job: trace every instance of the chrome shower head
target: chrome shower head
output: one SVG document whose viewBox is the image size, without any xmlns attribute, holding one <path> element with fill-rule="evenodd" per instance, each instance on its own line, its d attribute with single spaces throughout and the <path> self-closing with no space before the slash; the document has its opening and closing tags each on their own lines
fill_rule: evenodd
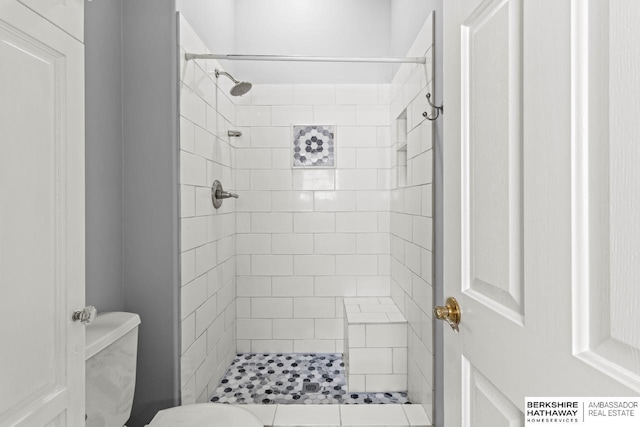
<svg viewBox="0 0 640 427">
<path fill-rule="evenodd" d="M 232 96 L 241 96 L 245 94 L 251 90 L 252 86 L 252 84 L 248 82 L 240 82 L 231 88 L 230 92 Z"/>
<path fill-rule="evenodd" d="M 230 94 L 233 96 L 240 96 L 245 94 L 251 90 L 252 84 L 248 82 L 241 82 L 237 80 L 232 76 L 229 73 L 215 69 L 215 77 L 217 78 L 221 75 L 225 75 L 236 84 L 230 89 Z"/>
</svg>

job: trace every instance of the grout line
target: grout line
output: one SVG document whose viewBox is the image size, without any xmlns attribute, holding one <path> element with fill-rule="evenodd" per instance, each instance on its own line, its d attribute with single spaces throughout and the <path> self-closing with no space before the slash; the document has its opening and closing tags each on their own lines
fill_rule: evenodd
<svg viewBox="0 0 640 427">
<path fill-rule="evenodd" d="M 276 419 L 278 412 L 279 406 L 281 405 L 277 404 L 276 405 L 274 413 L 274 416 L 272 422 L 272 426 L 276 425 Z"/>
</svg>

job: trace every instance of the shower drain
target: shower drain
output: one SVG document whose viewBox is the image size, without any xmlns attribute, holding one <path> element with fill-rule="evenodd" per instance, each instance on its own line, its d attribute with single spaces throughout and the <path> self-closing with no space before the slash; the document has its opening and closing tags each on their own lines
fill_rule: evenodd
<svg viewBox="0 0 640 427">
<path fill-rule="evenodd" d="M 304 393 L 305 392 L 311 393 L 318 392 L 320 388 L 320 387 L 319 383 L 304 383 L 302 387 Z"/>
</svg>

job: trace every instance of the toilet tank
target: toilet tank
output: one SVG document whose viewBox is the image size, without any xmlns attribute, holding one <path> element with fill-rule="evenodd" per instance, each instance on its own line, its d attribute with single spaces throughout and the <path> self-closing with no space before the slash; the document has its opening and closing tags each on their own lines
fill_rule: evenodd
<svg viewBox="0 0 640 427">
<path fill-rule="evenodd" d="M 85 408 L 86 416 L 86 427 L 123 427 L 130 416 L 134 396 L 135 384 L 138 333 L 140 318 L 137 314 L 122 312 L 111 312 L 98 315 L 93 323 L 86 327 L 86 360 L 85 387 L 86 404 Z"/>
</svg>

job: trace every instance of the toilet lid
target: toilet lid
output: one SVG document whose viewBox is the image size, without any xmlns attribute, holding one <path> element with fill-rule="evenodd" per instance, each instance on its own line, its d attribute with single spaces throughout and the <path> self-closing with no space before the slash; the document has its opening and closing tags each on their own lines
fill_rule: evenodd
<svg viewBox="0 0 640 427">
<path fill-rule="evenodd" d="M 162 410 L 158 412 L 149 425 L 149 427 L 263 427 L 263 425 L 256 416 L 241 407 L 224 404 L 203 403 L 199 404 L 186 405 Z"/>
</svg>

